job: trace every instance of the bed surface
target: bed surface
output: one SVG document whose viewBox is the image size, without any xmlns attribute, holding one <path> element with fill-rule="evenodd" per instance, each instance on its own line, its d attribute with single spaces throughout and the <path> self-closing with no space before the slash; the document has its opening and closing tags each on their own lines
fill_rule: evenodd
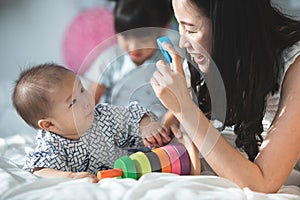
<svg viewBox="0 0 300 200">
<path fill-rule="evenodd" d="M 8 160 L 1 158 L 0 165 L 0 180 L 1 178 L 0 189 L 1 199 L 5 200 L 28 199 L 32 200 L 51 199 L 71 199 L 75 200 L 87 199 L 91 200 L 106 199 L 122 200 L 155 199 L 200 199 L 247 199 L 252 200 L 273 199 L 287 199 L 300 200 L 300 189 L 295 186 L 284 186 L 275 194 L 266 194 L 253 192 L 247 188 L 241 189 L 231 182 L 223 178 L 212 176 L 180 176 L 172 174 L 153 173 L 147 174 L 138 180 L 128 179 L 116 179 L 112 178 L 104 179 L 96 184 L 91 183 L 89 179 L 56 179 L 58 178 L 49 179 L 39 178 L 31 174 L 20 169 Z"/>
</svg>

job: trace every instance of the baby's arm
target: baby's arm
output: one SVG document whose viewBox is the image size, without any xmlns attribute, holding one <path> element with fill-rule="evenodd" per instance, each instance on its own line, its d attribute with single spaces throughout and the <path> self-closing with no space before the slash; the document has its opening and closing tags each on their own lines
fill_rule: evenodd
<svg viewBox="0 0 300 200">
<path fill-rule="evenodd" d="M 94 175 L 88 172 L 76 172 L 64 171 L 48 168 L 35 168 L 33 172 L 33 174 L 34 174 L 41 177 L 50 178 L 56 178 L 60 177 L 71 178 L 79 179 L 80 178 L 91 178 L 91 179 L 93 183 L 97 183 L 98 181 L 97 177 Z"/>
<path fill-rule="evenodd" d="M 162 123 L 152 118 L 147 114 L 145 114 L 142 118 L 139 124 L 140 130 L 145 146 L 149 147 L 150 149 L 152 146 L 153 145 L 158 146 L 162 146 L 170 142 L 171 141 L 170 132 Z"/>
<path fill-rule="evenodd" d="M 103 105 L 99 104 L 96 108 L 101 113 L 108 113 L 114 117 L 110 121 L 116 131 L 109 131 L 112 133 L 120 133 L 113 136 L 115 144 L 123 149 L 127 144 L 131 148 L 135 145 L 140 146 L 143 142 L 145 146 L 152 148 L 152 145 L 161 146 L 165 144 L 170 142 L 171 138 L 169 137 L 170 132 L 161 122 L 157 121 L 157 118 L 154 114 L 144 107 L 133 101 L 128 107 L 120 106 L 113 106 Z"/>
</svg>

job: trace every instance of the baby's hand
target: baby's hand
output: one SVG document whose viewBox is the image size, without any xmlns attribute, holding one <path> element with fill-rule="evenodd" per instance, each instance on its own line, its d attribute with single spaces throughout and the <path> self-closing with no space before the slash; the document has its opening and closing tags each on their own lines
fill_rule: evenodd
<svg viewBox="0 0 300 200">
<path fill-rule="evenodd" d="M 151 149 L 153 145 L 158 146 L 162 146 L 170 142 L 171 141 L 170 132 L 165 126 L 161 124 L 161 122 L 153 120 L 148 116 L 146 116 L 142 118 L 140 125 L 140 129 L 144 144 L 146 146 Z"/>
<path fill-rule="evenodd" d="M 97 183 L 98 181 L 97 177 L 94 175 L 88 172 L 73 172 L 72 174 L 72 178 L 78 179 L 83 178 L 90 178 L 92 182 L 93 183 Z"/>
</svg>

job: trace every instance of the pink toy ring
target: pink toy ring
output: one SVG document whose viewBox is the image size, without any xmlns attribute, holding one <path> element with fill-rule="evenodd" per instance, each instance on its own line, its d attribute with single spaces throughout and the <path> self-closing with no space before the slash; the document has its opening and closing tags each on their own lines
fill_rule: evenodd
<svg viewBox="0 0 300 200">
<path fill-rule="evenodd" d="M 160 148 L 163 149 L 168 155 L 170 159 L 171 164 L 171 168 L 172 172 L 171 170 L 172 173 L 180 175 L 181 171 L 181 167 L 180 158 L 178 153 L 173 146 L 169 145 L 167 145 Z"/>
</svg>

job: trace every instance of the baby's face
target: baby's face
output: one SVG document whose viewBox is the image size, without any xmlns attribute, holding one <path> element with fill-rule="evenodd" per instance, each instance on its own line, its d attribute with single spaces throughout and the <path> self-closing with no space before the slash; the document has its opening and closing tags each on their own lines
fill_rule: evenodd
<svg viewBox="0 0 300 200">
<path fill-rule="evenodd" d="M 52 117 L 56 126 L 54 132 L 66 138 L 73 139 L 77 139 L 86 131 L 90 128 L 92 123 L 94 119 L 94 99 L 90 93 L 83 87 L 79 78 L 74 75 L 70 73 L 71 74 L 66 75 L 64 84 L 59 87 L 59 91 L 52 93 L 53 108 L 51 114 L 52 112 Z"/>
<path fill-rule="evenodd" d="M 148 37 L 140 37 L 140 38 L 132 36 L 126 36 L 126 37 L 118 33 L 117 37 L 118 43 L 121 49 L 129 54 L 129 55 L 133 62 L 139 65 L 143 64 L 147 59 L 151 57 L 157 47 L 156 46 L 156 37 L 146 36 Z"/>
</svg>

